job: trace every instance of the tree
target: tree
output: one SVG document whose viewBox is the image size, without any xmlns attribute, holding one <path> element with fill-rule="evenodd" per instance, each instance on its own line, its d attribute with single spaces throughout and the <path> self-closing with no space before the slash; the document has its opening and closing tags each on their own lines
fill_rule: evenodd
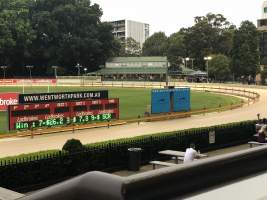
<svg viewBox="0 0 267 200">
<path fill-rule="evenodd" d="M 79 141 L 81 140 L 75 139 L 69 139 L 69 141 L 68 139 L 64 145 L 63 144 L 62 150 L 68 151 L 70 153 L 75 153 L 80 152 L 84 150 L 84 148 L 81 142 Z"/>
<path fill-rule="evenodd" d="M 140 45 L 140 43 L 139 43 L 132 38 L 130 37 L 125 40 L 126 41 L 121 41 L 120 57 L 121 56 L 140 56 L 142 52 Z"/>
<path fill-rule="evenodd" d="M 92 71 L 96 69 L 101 65 L 105 63 L 106 59 L 111 56 L 116 55 L 119 50 L 119 44 L 114 39 L 112 32 L 112 26 L 108 23 L 101 23 L 100 19 L 102 15 L 102 11 L 98 4 L 92 4 L 87 0 L 81 0 L 77 1 L 71 0 L 12 0 L 8 1 L 0 1 L 0 64 L 10 65 L 15 75 L 23 75 L 24 70 L 20 69 L 26 65 L 35 65 L 34 69 L 35 75 L 44 75 L 44 72 L 48 72 L 52 65 L 60 66 L 66 74 L 75 74 L 74 66 L 78 63 Z"/>
<path fill-rule="evenodd" d="M 261 76 L 261 84 L 266 85 L 267 83 L 266 79 L 267 81 L 267 70 L 263 70 L 262 72 L 261 70 L 260 76 L 261 74 L 260 78 Z"/>
<path fill-rule="evenodd" d="M 235 31 L 233 43 L 232 58 L 232 72 L 234 73 L 235 77 L 239 77 L 239 78 L 243 76 L 249 78 L 250 76 L 255 77 L 256 74 L 259 70 L 259 50 L 258 52 L 259 34 L 257 30 L 257 29 L 253 23 L 249 21 L 243 21 L 239 29 Z"/>
<path fill-rule="evenodd" d="M 184 35 L 182 32 L 178 32 L 173 34 L 169 37 L 168 42 L 169 44 L 167 53 L 168 61 L 170 62 L 171 66 L 172 67 L 177 69 L 179 67 L 183 60 L 186 56 L 186 52 L 184 40 Z"/>
<path fill-rule="evenodd" d="M 74 66 L 79 62 L 82 66 L 86 66 L 90 71 L 97 69 L 99 65 L 104 64 L 105 60 L 114 54 L 113 50 L 116 51 L 117 47 L 111 32 L 112 28 L 111 24 L 99 22 L 102 15 L 100 7 L 96 4 L 91 5 L 90 1 L 86 0 L 73 1 L 73 0 L 58 1 L 54 0 L 44 0 L 42 1 L 36 1 L 32 16 L 33 27 L 36 27 L 38 38 L 35 42 L 35 52 L 37 53 L 34 57 L 37 65 L 39 60 L 46 65 L 56 65 L 64 67 L 68 73 L 74 74 Z"/>
<path fill-rule="evenodd" d="M 222 54 L 229 55 L 231 51 L 232 47 L 232 43 L 233 33 L 235 27 L 228 22 L 224 16 L 220 14 L 215 14 L 209 13 L 205 16 L 201 16 L 195 17 L 195 25 L 187 29 L 183 29 L 185 36 L 185 42 L 186 48 L 188 52 L 188 56 L 194 58 L 196 66 L 200 69 L 205 70 L 205 61 L 202 59 L 206 56 L 212 54 L 217 54 L 221 53 Z"/>
<path fill-rule="evenodd" d="M 9 1 L 6 1 L 0 5 L 0 36 L 1 34 L 0 43 L 0 51 L 1 63 L 6 65 L 15 66 L 23 66 L 27 61 L 30 56 L 29 50 L 32 43 L 35 38 L 35 32 L 31 26 L 29 18 L 29 14 L 30 14 L 28 6 L 28 1 L 24 0 L 13 0 Z M 14 72 L 19 71 L 22 75 L 24 70 L 19 70 L 15 68 L 11 68 L 11 72 L 16 73 Z"/>
<path fill-rule="evenodd" d="M 164 32 L 158 32 L 156 33 L 155 33 L 146 40 L 143 45 L 142 54 L 145 56 L 165 56 L 167 55 L 168 45 L 168 39 Z"/>
<path fill-rule="evenodd" d="M 230 66 L 230 59 L 226 56 L 221 54 L 217 54 L 212 56 L 212 60 L 209 61 L 209 67 L 208 71 L 209 73 L 209 77 L 213 77 L 216 81 L 219 80 L 219 81 L 223 81 L 230 77 L 231 73 Z"/>
</svg>

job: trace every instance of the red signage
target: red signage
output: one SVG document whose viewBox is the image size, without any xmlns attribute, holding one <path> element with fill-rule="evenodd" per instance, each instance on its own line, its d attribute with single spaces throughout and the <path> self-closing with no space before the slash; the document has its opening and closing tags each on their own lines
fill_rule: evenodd
<svg viewBox="0 0 267 200">
<path fill-rule="evenodd" d="M 0 85 L 13 85 L 17 84 L 17 81 L 14 79 L 1 79 L 0 81 Z"/>
<path fill-rule="evenodd" d="M 119 99 L 101 99 L 97 100 L 86 100 L 71 102 L 55 102 L 32 104 L 27 104 L 13 105 L 9 106 L 9 130 L 18 130 L 25 129 L 46 127 L 61 126 L 73 124 L 84 124 L 101 121 L 108 121 L 114 119 L 119 119 Z"/>
<path fill-rule="evenodd" d="M 19 93 L 0 93 L 0 111 L 6 111 L 8 109 L 8 105 L 14 105 L 18 104 Z"/>
<path fill-rule="evenodd" d="M 54 85 L 58 82 L 57 81 L 56 79 L 1 79 L 0 81 L 0 85 L 22 85 L 27 84 L 25 85 L 32 84 L 41 84 L 39 85 L 50 84 Z"/>
</svg>

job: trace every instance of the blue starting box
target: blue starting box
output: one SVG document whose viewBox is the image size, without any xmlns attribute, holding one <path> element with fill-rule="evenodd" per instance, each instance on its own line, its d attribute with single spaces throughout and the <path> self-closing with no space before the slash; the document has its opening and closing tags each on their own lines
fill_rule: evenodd
<svg viewBox="0 0 267 200">
<path fill-rule="evenodd" d="M 176 88 L 172 89 L 153 89 L 151 92 L 151 113 L 154 114 L 160 113 L 179 112 L 183 112 L 190 111 L 191 107 L 190 100 L 190 88 Z"/>
</svg>

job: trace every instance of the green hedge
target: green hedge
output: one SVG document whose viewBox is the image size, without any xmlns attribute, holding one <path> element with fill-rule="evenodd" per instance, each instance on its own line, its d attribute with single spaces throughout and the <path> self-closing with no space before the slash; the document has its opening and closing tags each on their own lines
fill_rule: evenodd
<svg viewBox="0 0 267 200">
<path fill-rule="evenodd" d="M 154 159 L 165 159 L 156 152 L 161 150 L 170 149 L 183 151 L 188 147 L 191 142 L 195 143 L 197 148 L 204 152 L 208 150 L 217 149 L 228 146 L 245 143 L 251 139 L 255 131 L 255 121 L 246 121 L 244 122 L 234 123 L 217 126 L 184 130 L 136 137 L 85 145 L 85 150 L 82 152 L 71 154 L 67 152 L 58 151 L 54 151 L 45 155 L 44 153 L 27 155 L 16 157 L 11 157 L 0 160 L 0 187 L 3 187 L 20 191 L 32 190 L 31 186 L 51 184 L 64 179 L 93 170 L 98 170 L 111 172 L 120 169 L 126 169 L 128 162 L 128 148 L 135 147 L 139 147 L 143 149 L 141 157 L 144 164 Z M 209 144 L 209 131 L 215 131 L 215 144 Z"/>
</svg>

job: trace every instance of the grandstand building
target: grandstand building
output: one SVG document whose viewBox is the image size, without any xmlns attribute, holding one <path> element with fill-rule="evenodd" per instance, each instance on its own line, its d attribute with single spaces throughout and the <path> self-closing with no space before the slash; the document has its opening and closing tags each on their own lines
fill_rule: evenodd
<svg viewBox="0 0 267 200">
<path fill-rule="evenodd" d="M 170 64 L 167 59 L 167 57 L 114 57 L 109 59 L 101 69 L 97 71 L 92 73 L 88 73 L 88 75 L 93 75 L 97 77 L 101 77 L 101 80 L 112 81 L 166 81 L 166 73 L 170 80 L 186 80 L 192 82 L 203 82 L 203 80 L 206 80 L 206 72 L 197 71 L 185 67 L 181 64 L 180 69 L 176 69 L 170 68 Z"/>
<path fill-rule="evenodd" d="M 168 64 L 167 57 L 115 57 L 110 59 L 105 63 L 105 67 L 96 72 L 96 74 L 101 76 L 102 80 L 120 80 L 151 81 L 164 81 L 166 78 L 167 69 Z"/>
<path fill-rule="evenodd" d="M 262 6 L 262 18 L 258 20 L 257 25 L 257 27 L 260 33 L 260 42 L 259 46 L 260 54 L 260 62 L 261 70 L 263 70 L 267 71 L 267 1 L 264 1 L 263 5 Z M 257 75 L 256 80 L 259 80 L 263 77 L 259 77 L 259 75 Z"/>
<path fill-rule="evenodd" d="M 267 1 L 264 1 L 262 8 L 262 18 L 258 20 L 257 26 L 261 36 L 260 39 L 260 64 L 263 65 L 267 65 Z"/>
</svg>

